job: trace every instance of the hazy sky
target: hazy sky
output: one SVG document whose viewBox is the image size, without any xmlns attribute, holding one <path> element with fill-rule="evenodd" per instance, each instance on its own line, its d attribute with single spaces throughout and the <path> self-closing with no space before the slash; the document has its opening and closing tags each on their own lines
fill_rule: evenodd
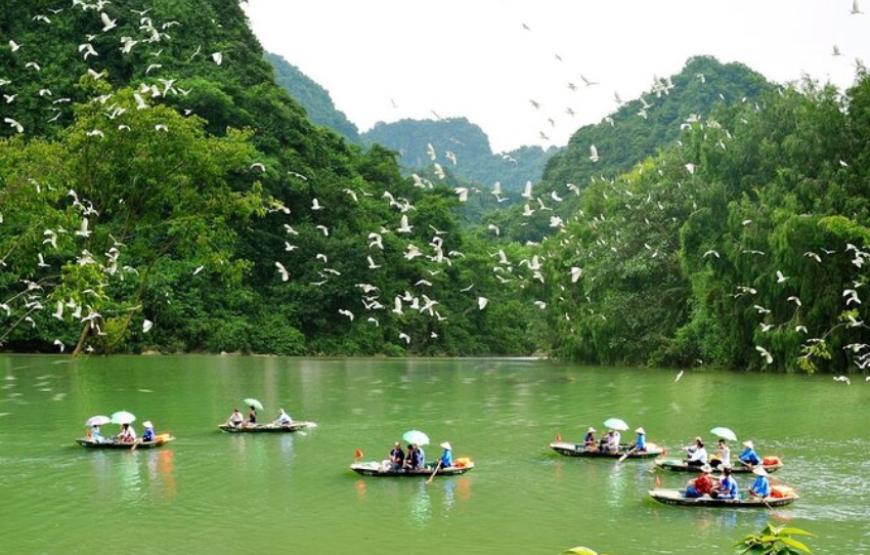
<svg viewBox="0 0 870 555">
<path fill-rule="evenodd" d="M 854 81 L 856 57 L 870 63 L 870 15 L 851 15 L 853 0 L 596 0 L 440 0 L 432 2 L 409 0 L 320 0 L 305 3 L 287 0 L 250 0 L 246 8 L 254 30 L 265 48 L 281 55 L 329 91 L 337 107 L 364 132 L 378 122 L 409 118 L 466 117 L 489 135 L 494 151 L 508 150 L 523 145 L 563 145 L 579 126 L 598 121 L 615 109 L 614 90 L 626 101 L 649 89 L 654 75 L 665 76 L 679 72 L 690 55 L 713 55 L 723 62 L 740 61 L 778 83 L 799 79 L 803 73 L 847 87 Z M 601 84 L 584 88 L 581 76 Z M 579 86 L 575 93 L 568 88 L 569 81 Z M 832 56 L 835 44 L 844 55 Z M 572 117 L 565 112 L 570 107 L 578 114 Z M 539 133 L 544 132 L 551 140 L 541 140 Z M 536 110 L 530 100 L 540 103 Z"/>
</svg>

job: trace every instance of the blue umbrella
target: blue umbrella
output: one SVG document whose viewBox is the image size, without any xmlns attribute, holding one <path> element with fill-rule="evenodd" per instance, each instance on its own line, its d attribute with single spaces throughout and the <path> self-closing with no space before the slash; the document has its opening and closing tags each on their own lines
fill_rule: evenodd
<svg viewBox="0 0 870 555">
<path fill-rule="evenodd" d="M 125 411 L 118 411 L 113 414 L 111 418 L 111 423 L 122 425 L 123 424 L 130 424 L 136 420 L 136 417 L 132 413 Z"/>
<path fill-rule="evenodd" d="M 411 430 L 404 433 L 402 437 L 404 441 L 410 444 L 419 445 L 428 445 L 430 442 L 429 437 L 424 433 L 420 431 L 416 430 Z"/>
<path fill-rule="evenodd" d="M 624 421 L 618 418 L 610 418 L 603 423 L 608 428 L 620 431 L 625 431 L 629 429 L 628 424 Z"/>
<path fill-rule="evenodd" d="M 737 436 L 733 431 L 728 428 L 724 427 L 716 427 L 712 429 L 709 432 L 721 438 L 731 441 L 737 441 Z"/>
</svg>

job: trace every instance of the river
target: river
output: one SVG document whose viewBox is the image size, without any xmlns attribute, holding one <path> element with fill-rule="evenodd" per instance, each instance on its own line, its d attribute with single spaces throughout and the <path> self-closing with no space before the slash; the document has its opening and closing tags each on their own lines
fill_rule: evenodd
<svg viewBox="0 0 870 555">
<path fill-rule="evenodd" d="M 0 551 L 10 553 L 353 553 L 554 555 L 578 545 L 621 555 L 732 553 L 731 545 L 748 533 L 759 531 L 769 521 L 807 529 L 818 536 L 807 541 L 816 555 L 870 553 L 870 413 L 870 382 L 834 383 L 829 376 L 801 376 L 689 371 L 676 383 L 676 371 L 586 367 L 535 360 L 485 359 L 312 359 L 218 356 L 94 357 L 75 360 L 52 356 L 1 356 L 0 361 Z M 656 479 L 648 461 L 615 462 L 561 457 L 547 447 L 558 433 L 565 441 L 581 441 L 587 426 L 600 427 L 609 416 L 646 428 L 648 440 L 666 446 L 672 455 L 698 434 L 713 442 L 709 429 L 727 425 L 743 439 L 752 439 L 761 455 L 780 455 L 787 465 L 774 476 L 797 489 L 802 497 L 794 506 L 772 510 L 691 509 L 658 505 L 645 495 Z M 431 460 L 439 454 L 438 442 L 450 440 L 457 456 L 474 458 L 477 468 L 462 476 L 434 480 L 361 478 L 348 469 L 358 448 L 367 460 L 383 460 L 395 440 L 407 429 L 422 429 L 433 439 L 426 452 Z M 160 449 L 132 451 L 89 451 L 75 444 L 88 417 L 124 409 L 133 412 L 140 422 L 152 420 L 158 432 L 170 431 L 178 440 Z M 319 423 L 305 434 L 229 435 L 216 429 L 246 397 L 257 397 L 265 406 L 260 419 L 273 420 L 282 406 L 295 418 Z M 658 473 L 665 487 L 682 486 L 689 475 Z M 748 487 L 750 478 L 739 476 L 740 488 Z"/>
</svg>

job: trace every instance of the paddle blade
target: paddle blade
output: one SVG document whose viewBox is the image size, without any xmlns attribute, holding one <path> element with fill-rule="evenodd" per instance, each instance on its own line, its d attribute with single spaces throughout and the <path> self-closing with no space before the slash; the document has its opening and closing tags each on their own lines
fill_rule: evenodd
<svg viewBox="0 0 870 555">
<path fill-rule="evenodd" d="M 656 475 L 655 480 L 655 487 L 658 488 L 656 489 L 661 488 L 661 481 L 659 475 Z"/>
<path fill-rule="evenodd" d="M 557 442 L 561 442 L 562 440 L 561 434 L 558 431 L 555 438 L 555 439 Z"/>
</svg>

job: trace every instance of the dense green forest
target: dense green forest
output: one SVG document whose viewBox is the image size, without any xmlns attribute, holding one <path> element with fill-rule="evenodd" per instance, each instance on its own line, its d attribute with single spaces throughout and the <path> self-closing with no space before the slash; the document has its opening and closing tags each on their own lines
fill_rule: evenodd
<svg viewBox="0 0 870 555">
<path fill-rule="evenodd" d="M 3 342 L 6 349 L 33 351 L 135 352 L 143 349 L 229 351 L 293 354 L 450 354 L 531 353 L 534 346 L 527 329 L 535 321 L 533 309 L 500 285 L 485 244 L 459 229 L 454 192 L 442 186 L 420 187 L 402 175 L 392 153 L 377 145 L 365 150 L 307 119 L 304 109 L 275 84 L 273 73 L 238 4 L 214 0 L 133 0 L 99 4 L 79 3 L 58 11 L 50 1 L 19 3 L 0 13 L 0 30 L 18 47 L 0 46 L 3 93 L 12 97 L 4 106 L 0 146 L 0 234 Z"/>
<path fill-rule="evenodd" d="M 120 0 L 111 4 L 79 2 L 57 11 L 49 1 L 21 3 L 0 13 L 0 91 L 4 95 L 0 148 L 0 343 L 8 350 L 114 353 L 148 350 L 312 354 L 547 354 L 590 363 L 693 366 L 792 371 L 858 372 L 866 366 L 868 335 L 861 308 L 867 258 L 870 82 L 863 70 L 848 92 L 808 81 L 777 88 L 746 67 L 701 57 L 691 59 L 679 75 L 657 80 L 644 98 L 625 103 L 607 121 L 578 130 L 567 147 L 549 160 L 542 180 L 510 190 L 520 205 L 503 207 L 484 181 L 459 170 L 511 162 L 490 152 L 487 136 L 467 121 L 403 122 L 414 142 L 400 153 L 379 144 L 356 145 L 318 121 L 282 88 L 237 3 L 208 0 Z M 550 157 L 539 149 L 527 149 L 529 167 Z M 405 178 L 397 156 L 422 168 Z M 469 211 L 484 222 L 478 227 L 465 224 Z"/>
<path fill-rule="evenodd" d="M 595 180 L 582 193 L 581 206 L 558 234 L 547 241 L 542 255 L 548 259 L 550 347 L 561 356 L 593 362 L 689 366 L 695 365 L 797 371 L 859 372 L 867 365 L 868 328 L 862 315 L 863 286 L 867 283 L 868 187 L 870 173 L 870 79 L 862 72 L 856 85 L 845 93 L 809 81 L 763 93 L 757 101 L 724 104 L 708 117 L 687 124 L 678 143 L 613 180 Z"/>
<path fill-rule="evenodd" d="M 274 68 L 276 83 L 286 91 L 290 96 L 304 107 L 310 120 L 317 125 L 328 127 L 342 136 L 349 142 L 357 144 L 361 143 L 359 132 L 355 124 L 348 120 L 345 114 L 336 108 L 328 91 L 318 84 L 281 56 L 273 53 L 265 52 L 265 59 Z"/>
</svg>

